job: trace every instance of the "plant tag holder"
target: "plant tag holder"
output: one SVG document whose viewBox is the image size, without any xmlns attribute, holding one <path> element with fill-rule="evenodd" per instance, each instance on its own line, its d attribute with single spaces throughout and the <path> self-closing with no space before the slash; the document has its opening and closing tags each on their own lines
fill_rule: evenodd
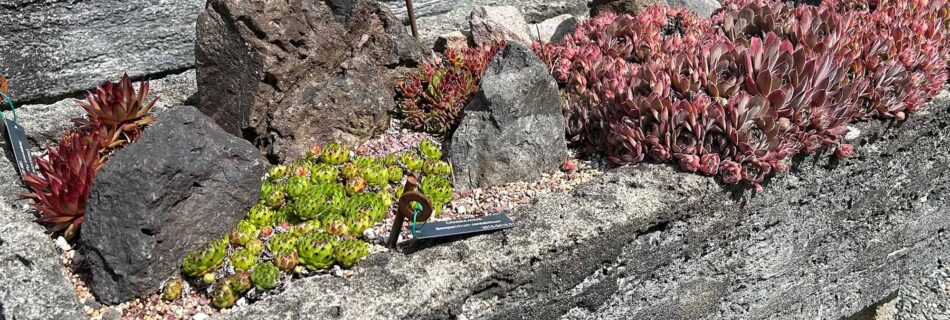
<svg viewBox="0 0 950 320">
<path fill-rule="evenodd" d="M 411 224 L 411 230 L 414 240 L 431 239 L 477 233 L 490 232 L 512 228 L 517 225 L 505 213 L 487 216 L 426 223 L 431 216 L 433 209 L 431 202 L 423 195 L 415 190 L 417 179 L 413 176 L 409 176 L 402 197 L 400 197 L 394 222 L 386 245 L 391 249 L 395 248 L 405 220 L 409 220 Z"/>
<path fill-rule="evenodd" d="M 416 190 L 417 184 L 417 179 L 414 175 L 409 175 L 402 194 L 397 204 L 397 209 L 392 228 L 386 246 L 391 249 L 395 248 L 405 220 L 410 220 L 413 234 L 415 234 L 417 225 L 426 221 L 431 217 L 433 210 L 430 200 L 421 193 Z"/>
<path fill-rule="evenodd" d="M 25 129 L 17 123 L 16 110 L 9 96 L 4 92 L 0 92 L 0 96 L 9 106 L 13 114 L 12 119 L 7 119 L 6 115 L 0 114 L 4 129 L 5 137 L 14 156 L 17 167 L 17 171 L 22 180 L 28 173 L 35 173 L 35 169 L 30 152 L 27 136 Z"/>
</svg>

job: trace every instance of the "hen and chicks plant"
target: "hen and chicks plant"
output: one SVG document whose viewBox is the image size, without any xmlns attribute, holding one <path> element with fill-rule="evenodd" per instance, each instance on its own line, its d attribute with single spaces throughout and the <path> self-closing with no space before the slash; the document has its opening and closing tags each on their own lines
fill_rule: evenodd
<svg viewBox="0 0 950 320">
<path fill-rule="evenodd" d="M 717 176 L 726 184 L 741 183 L 758 188 L 765 178 L 787 169 L 789 157 L 839 145 L 852 121 L 874 118 L 902 120 L 945 86 L 947 78 L 947 27 L 948 5 L 946 1 L 881 1 L 870 5 L 863 1 L 826 1 L 819 7 L 805 6 L 789 7 L 784 3 L 767 0 L 729 0 L 708 20 L 683 9 L 652 5 L 636 16 L 607 14 L 578 23 L 575 31 L 559 44 L 533 44 L 534 51 L 550 68 L 566 99 L 567 135 L 571 143 L 587 152 L 604 153 L 613 165 L 633 164 L 644 161 L 677 163 L 683 170 Z"/>
<path fill-rule="evenodd" d="M 47 226 L 51 232 L 62 232 L 65 238 L 70 239 L 77 234 L 84 219 L 85 209 L 91 187 L 97 172 L 108 160 L 115 149 L 133 141 L 138 138 L 145 126 L 154 122 L 155 118 L 149 114 L 157 99 L 148 100 L 148 82 L 142 82 L 138 91 L 134 90 L 130 79 L 126 74 L 119 83 L 107 82 L 93 93 L 87 93 L 87 99 L 75 101 L 86 113 L 86 118 L 72 120 L 78 126 L 66 132 L 59 141 L 58 146 L 48 149 L 48 158 L 36 157 L 37 172 L 25 174 L 24 181 L 31 192 L 21 196 L 35 200 L 33 206 L 40 212 L 38 222 Z"/>
<path fill-rule="evenodd" d="M 455 127 L 463 109 L 478 89 L 482 75 L 493 57 L 506 45 L 502 42 L 488 43 L 476 48 L 448 49 L 444 59 L 436 63 L 428 63 L 398 81 L 396 90 L 399 104 L 398 113 L 404 119 L 407 126 L 415 130 L 428 132 L 439 136 L 444 135 Z"/>
<path fill-rule="evenodd" d="M 250 208 L 246 217 L 227 235 L 226 240 L 216 240 L 210 245 L 188 254 L 182 266 L 183 273 L 208 285 L 213 283 L 212 303 L 219 308 L 228 308 L 252 287 L 262 294 L 277 287 L 282 279 L 314 273 L 335 265 L 350 268 L 369 253 L 369 245 L 360 239 L 365 231 L 383 222 L 392 209 L 406 174 L 422 176 L 421 191 L 432 199 L 435 210 L 439 213 L 452 196 L 451 182 L 445 177 L 451 174 L 451 167 L 442 160 L 440 147 L 431 141 L 423 141 L 418 150 L 378 157 L 358 156 L 343 144 L 332 143 L 308 153 L 308 157 L 288 165 L 280 165 L 270 168 L 263 180 L 258 203 Z M 248 274 L 251 285 L 245 288 L 244 282 L 243 274 Z"/>
</svg>

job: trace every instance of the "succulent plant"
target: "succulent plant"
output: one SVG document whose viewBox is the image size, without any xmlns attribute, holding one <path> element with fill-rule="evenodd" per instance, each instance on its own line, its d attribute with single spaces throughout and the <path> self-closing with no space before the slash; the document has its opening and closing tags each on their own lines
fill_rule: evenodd
<svg viewBox="0 0 950 320">
<path fill-rule="evenodd" d="M 273 253 L 273 257 L 274 263 L 279 270 L 286 272 L 291 272 L 298 264 L 299 260 L 298 255 L 295 248 L 290 250 L 283 250 L 277 251 Z"/>
<path fill-rule="evenodd" d="M 396 154 L 392 153 L 386 155 L 381 159 L 382 163 L 386 166 L 394 166 L 398 165 L 399 161 Z"/>
<path fill-rule="evenodd" d="M 318 232 L 312 232 L 299 239 L 297 250 L 299 258 L 299 262 L 309 270 L 319 270 L 331 266 L 334 262 L 333 249 L 335 238 L 326 233 Z"/>
<path fill-rule="evenodd" d="M 250 272 L 246 271 L 241 271 L 231 275 L 225 278 L 230 285 L 234 293 L 238 296 L 242 295 L 251 289 L 252 285 L 250 276 Z"/>
<path fill-rule="evenodd" d="M 246 245 L 249 241 L 258 237 L 259 231 L 257 227 L 251 222 L 245 219 L 240 221 L 233 231 L 229 232 L 229 237 L 230 243 L 242 246 Z"/>
<path fill-rule="evenodd" d="M 210 273 L 205 273 L 201 278 L 202 283 L 209 285 L 214 284 L 216 280 L 216 274 L 209 272 Z"/>
<path fill-rule="evenodd" d="M 291 251 L 295 250 L 297 243 L 298 236 L 290 232 L 286 232 L 275 235 L 269 239 L 267 246 L 271 253 L 290 250 Z"/>
<path fill-rule="evenodd" d="M 288 196 L 294 199 L 300 198 L 304 197 L 312 191 L 312 185 L 307 177 L 293 176 L 287 180 L 285 186 L 285 190 Z"/>
<path fill-rule="evenodd" d="M 269 181 L 276 181 L 281 180 L 289 176 L 291 171 L 289 167 L 285 165 L 277 165 L 272 167 L 268 170 L 267 179 Z"/>
<path fill-rule="evenodd" d="M 343 177 L 348 180 L 352 179 L 361 175 L 361 169 L 356 162 L 347 162 L 341 167 L 340 171 Z"/>
<path fill-rule="evenodd" d="M 333 246 L 333 251 L 334 259 L 344 267 L 349 267 L 355 265 L 359 260 L 368 255 L 369 251 L 368 245 L 365 242 L 353 239 L 339 241 L 339 242 Z"/>
<path fill-rule="evenodd" d="M 315 162 L 322 156 L 323 152 L 323 146 L 316 145 L 307 152 L 306 157 L 309 160 Z"/>
<path fill-rule="evenodd" d="M 224 261 L 227 251 L 227 241 L 224 239 L 218 239 L 212 241 L 204 247 L 199 250 L 189 252 L 183 259 L 182 268 L 183 273 L 189 276 L 196 277 L 201 276 L 221 266 Z"/>
<path fill-rule="evenodd" d="M 351 231 L 350 231 L 348 222 L 346 217 L 339 215 L 332 215 L 325 217 L 325 220 L 323 221 L 324 229 L 327 233 L 338 236 L 342 236 L 349 235 Z"/>
<path fill-rule="evenodd" d="M 315 165 L 311 173 L 311 182 L 315 184 L 327 184 L 336 182 L 340 171 L 334 167 L 330 165 L 324 163 L 320 163 Z"/>
<path fill-rule="evenodd" d="M 286 195 L 283 188 L 283 185 L 279 184 L 269 183 L 264 183 L 261 188 L 260 194 L 260 198 L 261 202 L 271 208 L 276 209 L 283 205 L 284 205 Z"/>
<path fill-rule="evenodd" d="M 388 180 L 393 183 L 399 183 L 405 175 L 402 169 L 397 165 L 391 165 L 387 166 Z"/>
<path fill-rule="evenodd" d="M 291 170 L 294 175 L 300 177 L 309 177 L 311 170 L 311 164 L 309 160 L 305 159 L 300 160 L 296 161 L 291 165 Z"/>
<path fill-rule="evenodd" d="M 397 100 L 399 105 L 398 112 L 408 126 L 413 129 L 426 131 L 438 135 L 444 135 L 456 124 L 463 108 L 477 91 L 481 76 L 492 57 L 506 45 L 502 42 L 486 44 L 480 47 L 461 50 L 451 49 L 446 52 L 446 59 L 434 64 L 425 64 L 405 77 L 397 80 Z"/>
<path fill-rule="evenodd" d="M 244 246 L 247 250 L 255 254 L 256 255 L 260 255 L 263 251 L 264 246 L 264 242 L 259 239 L 250 239 Z"/>
<path fill-rule="evenodd" d="M 317 192 L 306 197 L 296 199 L 294 204 L 296 217 L 303 221 L 312 220 L 317 218 L 326 211 L 327 201 L 326 197 L 321 193 Z"/>
<path fill-rule="evenodd" d="M 322 231 L 324 224 L 321 220 L 313 219 L 315 220 L 311 220 L 303 222 L 294 226 L 291 232 L 294 236 L 298 238 L 310 233 L 315 232 Z M 324 215 L 320 218 L 324 219 L 328 215 Z"/>
<path fill-rule="evenodd" d="M 217 282 L 213 288 L 212 301 L 212 305 L 219 309 L 224 309 L 232 307 L 237 301 L 239 294 L 234 291 L 230 282 L 226 279 L 222 279 Z"/>
<path fill-rule="evenodd" d="M 360 216 L 358 217 L 351 217 L 348 221 L 347 230 L 350 235 L 359 236 L 363 235 L 364 231 L 373 227 L 375 223 L 375 219 L 370 216 Z"/>
<path fill-rule="evenodd" d="M 366 181 L 363 177 L 357 176 L 351 179 L 348 179 L 345 188 L 346 194 L 351 196 L 359 193 L 364 191 L 367 185 Z"/>
<path fill-rule="evenodd" d="M 108 82 L 97 88 L 95 93 L 87 93 L 86 100 L 77 100 L 76 102 L 86 113 L 86 118 L 72 119 L 82 131 L 101 131 L 105 137 L 116 137 L 105 147 L 110 148 L 133 141 L 141 132 L 143 127 L 154 122 L 155 118 L 149 114 L 158 99 L 148 100 L 149 85 L 147 81 L 141 82 L 137 93 L 134 89 L 130 78 L 126 73 L 118 83 Z"/>
<path fill-rule="evenodd" d="M 48 160 L 38 157 L 34 159 L 37 166 L 37 173 L 27 173 L 24 177 L 24 181 L 32 192 L 22 196 L 34 200 L 33 206 L 39 211 L 40 215 L 38 222 L 48 226 L 51 232 L 64 232 L 64 237 L 70 239 L 78 232 L 80 226 L 84 220 L 85 209 L 92 183 L 98 171 L 104 163 L 100 157 L 96 134 L 88 135 L 73 131 L 65 134 L 61 140 L 58 147 L 49 149 Z"/>
<path fill-rule="evenodd" d="M 417 154 L 413 152 L 409 152 L 407 151 L 402 154 L 400 158 L 401 163 L 405 166 L 408 171 L 413 172 L 417 172 L 421 170 L 424 163 L 422 158 Z"/>
<path fill-rule="evenodd" d="M 451 168 L 447 162 L 440 160 L 428 160 L 424 162 L 423 171 L 424 174 L 429 175 L 447 176 L 451 174 Z"/>
<path fill-rule="evenodd" d="M 447 203 L 452 198 L 452 191 L 451 182 L 444 177 L 436 176 L 424 176 L 421 181 L 418 189 L 434 203 Z"/>
<path fill-rule="evenodd" d="M 247 271 L 257 263 L 259 257 L 258 257 L 257 253 L 251 251 L 246 248 L 241 248 L 234 251 L 229 257 L 231 265 L 236 271 Z"/>
<path fill-rule="evenodd" d="M 257 227 L 264 227 L 271 226 L 274 222 L 276 214 L 274 210 L 267 206 L 262 203 L 258 203 L 251 208 L 249 212 L 247 220 Z"/>
<path fill-rule="evenodd" d="M 161 297 L 163 300 L 169 302 L 178 300 L 181 297 L 184 285 L 183 279 L 175 277 L 177 278 L 168 279 L 165 283 L 162 290 Z"/>
<path fill-rule="evenodd" d="M 378 188 L 388 185 L 389 181 L 389 174 L 386 167 L 381 164 L 377 163 L 372 163 L 363 169 L 363 176 L 368 184 Z"/>
<path fill-rule="evenodd" d="M 419 148 L 422 154 L 429 160 L 440 160 L 442 157 L 442 152 L 440 147 L 436 144 L 430 140 L 426 139 L 419 143 Z"/>
<path fill-rule="evenodd" d="M 256 265 L 251 273 L 250 277 L 254 287 L 260 292 L 264 292 L 272 289 L 276 287 L 279 274 L 278 268 L 272 262 L 261 262 Z"/>
<path fill-rule="evenodd" d="M 333 165 L 340 165 L 349 160 L 350 151 L 345 145 L 337 143 L 329 143 L 323 150 L 323 154 L 321 160 L 328 164 Z"/>
</svg>

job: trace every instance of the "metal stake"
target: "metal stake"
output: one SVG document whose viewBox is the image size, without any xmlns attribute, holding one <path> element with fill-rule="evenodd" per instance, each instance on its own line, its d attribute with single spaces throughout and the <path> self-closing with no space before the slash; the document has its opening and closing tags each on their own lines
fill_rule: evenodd
<svg viewBox="0 0 950 320">
<path fill-rule="evenodd" d="M 406 0 L 406 3 L 407 11 L 410 23 L 411 31 L 414 38 L 419 39 L 417 27 L 416 20 L 414 13 L 414 9 L 413 7 L 412 0 Z"/>
<path fill-rule="evenodd" d="M 422 221 L 428 220 L 432 213 L 433 209 L 431 202 L 426 197 L 416 190 L 417 182 L 417 178 L 413 175 L 409 175 L 406 182 L 403 193 L 399 200 L 392 228 L 386 246 L 391 249 L 395 248 L 400 234 L 402 230 L 403 221 L 409 219 L 413 219 L 414 212 L 411 203 L 416 202 L 422 206 L 422 210 L 416 216 L 417 220 Z"/>
</svg>

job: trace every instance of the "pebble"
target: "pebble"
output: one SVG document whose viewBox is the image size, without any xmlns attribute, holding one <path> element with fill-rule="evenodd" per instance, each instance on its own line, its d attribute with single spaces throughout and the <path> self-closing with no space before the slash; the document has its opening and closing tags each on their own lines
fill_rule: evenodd
<svg viewBox="0 0 950 320">
<path fill-rule="evenodd" d="M 122 312 L 114 308 L 108 308 L 102 315 L 102 319 L 105 320 L 118 320 L 122 317 Z"/>
<path fill-rule="evenodd" d="M 365 230 L 363 234 L 365 238 L 371 242 L 372 242 L 379 238 L 378 234 L 376 230 L 372 228 L 368 228 L 370 229 Z"/>
<path fill-rule="evenodd" d="M 57 238 L 55 242 L 58 247 L 63 251 L 69 251 L 72 249 L 71 248 L 67 241 L 64 237 L 61 236 Z"/>
<path fill-rule="evenodd" d="M 210 318 L 210 316 L 209 315 L 202 312 L 196 314 L 191 318 L 194 320 L 206 320 Z"/>
</svg>

